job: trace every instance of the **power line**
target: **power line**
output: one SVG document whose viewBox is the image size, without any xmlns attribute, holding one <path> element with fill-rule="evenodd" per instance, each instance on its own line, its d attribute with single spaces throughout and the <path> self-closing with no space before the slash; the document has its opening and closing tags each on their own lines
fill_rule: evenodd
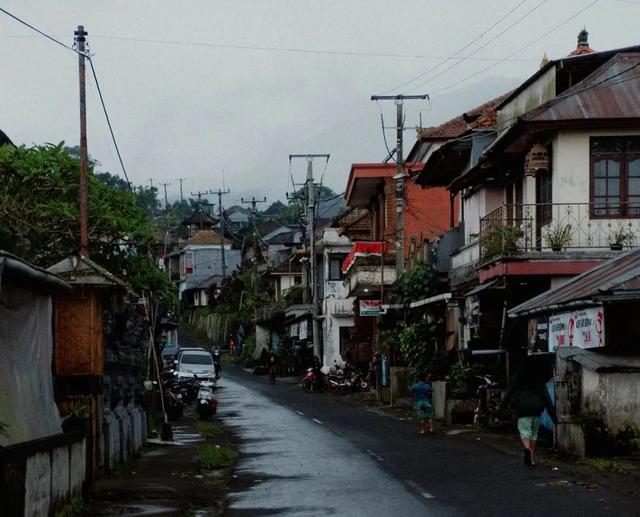
<svg viewBox="0 0 640 517">
<path fill-rule="evenodd" d="M 569 17 L 553 27 L 540 36 L 526 44 L 499 61 L 477 72 L 437 90 L 431 93 L 432 95 L 440 93 L 478 76 L 487 71 L 497 66 L 508 59 L 516 55 L 558 29 L 576 17 L 596 4 L 600 0 L 593 0 L 590 4 L 579 10 Z"/>
<path fill-rule="evenodd" d="M 168 40 L 119 36 L 97 35 L 93 38 L 128 41 L 143 43 L 149 43 L 167 45 L 201 47 L 217 48 L 228 49 L 277 52 L 328 55 L 336 55 L 370 57 L 420 59 L 450 59 L 452 56 L 444 56 L 413 54 L 389 53 L 381 53 L 361 51 L 347 50 L 313 49 L 278 47 L 248 45 L 226 44 L 177 40 Z M 473 59 L 480 61 L 493 61 L 500 58 L 482 57 Z M 532 59 L 520 59 L 523 61 L 537 61 Z"/>
<path fill-rule="evenodd" d="M 386 94 L 399 89 L 423 77 L 441 66 L 458 55 L 467 48 L 480 39 L 505 19 L 528 0 L 523 0 L 510 10 L 502 17 L 488 28 L 484 32 L 462 47 L 452 55 L 444 59 L 444 60 L 430 68 L 426 71 L 415 77 L 395 87 L 381 93 Z"/>
<path fill-rule="evenodd" d="M 102 108 L 119 161 L 130 191 L 133 191 L 130 180 L 129 180 L 115 136 L 108 112 L 97 76 L 92 58 L 88 52 L 82 52 L 77 49 L 67 45 L 54 37 L 42 31 L 3 8 L 0 7 L 0 11 L 16 21 L 58 45 L 77 54 L 82 54 L 89 61 L 92 73 L 96 86 Z"/>
<path fill-rule="evenodd" d="M 98 93 L 102 108 L 117 155 L 122 170 L 130 190 L 132 191 L 132 187 L 125 167 L 123 161 L 120 151 L 109 116 L 98 79 L 96 73 L 93 61 L 90 57 L 89 62 Z"/>
<path fill-rule="evenodd" d="M 502 31 L 500 32 L 484 44 L 476 49 L 470 54 L 463 57 L 451 65 L 432 77 L 411 87 L 407 92 L 412 92 L 444 74 L 466 60 L 471 56 L 484 48 L 503 35 L 529 16 L 547 2 L 549 0 L 543 0 Z"/>
</svg>

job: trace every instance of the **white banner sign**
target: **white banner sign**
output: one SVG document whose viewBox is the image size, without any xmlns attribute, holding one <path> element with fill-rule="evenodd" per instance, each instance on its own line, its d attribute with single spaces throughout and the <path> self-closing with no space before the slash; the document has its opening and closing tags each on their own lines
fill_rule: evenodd
<svg viewBox="0 0 640 517">
<path fill-rule="evenodd" d="M 602 306 L 598 307 L 576 311 L 559 314 L 549 317 L 549 350 L 553 351 L 556 347 L 565 346 L 583 348 L 588 348 L 601 347 L 605 345 L 605 334 L 604 311 Z"/>
<path fill-rule="evenodd" d="M 299 328 L 299 339 L 302 340 L 306 340 L 308 337 L 308 323 L 306 319 L 300 321 Z"/>
</svg>

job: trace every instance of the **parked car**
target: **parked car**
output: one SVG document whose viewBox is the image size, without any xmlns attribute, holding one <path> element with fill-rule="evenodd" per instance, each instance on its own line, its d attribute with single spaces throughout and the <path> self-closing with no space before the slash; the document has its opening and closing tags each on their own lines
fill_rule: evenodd
<svg viewBox="0 0 640 517">
<path fill-rule="evenodd" d="M 188 378 L 192 378 L 200 380 L 208 380 L 214 383 L 216 375 L 215 367 L 213 359 L 210 353 L 201 349 L 199 350 L 185 350 L 180 353 L 178 357 L 175 373 L 178 380 Z"/>
<path fill-rule="evenodd" d="M 174 357 L 174 363 L 176 366 L 180 363 L 179 362 L 181 356 L 184 352 L 195 351 L 205 351 L 205 349 L 200 347 L 184 347 L 182 348 L 178 348 L 177 352 Z"/>
</svg>

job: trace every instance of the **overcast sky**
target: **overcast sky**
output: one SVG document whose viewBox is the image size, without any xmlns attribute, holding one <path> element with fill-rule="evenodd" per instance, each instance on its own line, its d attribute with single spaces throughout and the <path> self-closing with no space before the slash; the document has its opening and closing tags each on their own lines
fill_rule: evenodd
<svg viewBox="0 0 640 517">
<path fill-rule="evenodd" d="M 640 0 L 600 0 L 547 36 L 541 36 L 588 5 L 594 0 L 314 0 L 144 1 L 6 0 L 1 7 L 71 44 L 75 27 L 84 23 L 94 61 L 129 176 L 133 183 L 170 182 L 169 196 L 178 194 L 178 177 L 185 177 L 184 193 L 221 187 L 224 169 L 226 186 L 232 190 L 224 204 L 238 203 L 241 196 L 267 196 L 268 200 L 282 199 L 290 187 L 288 154 L 301 153 L 331 153 L 323 182 L 338 192 L 343 192 L 351 162 L 380 162 L 386 154 L 380 126 L 380 110 L 369 96 L 394 88 L 439 64 L 438 68 L 400 90 L 431 94 L 430 102 L 407 102 L 407 126 L 417 126 L 421 112 L 423 126 L 435 125 L 513 87 L 536 71 L 543 53 L 554 59 L 575 49 L 577 33 L 586 25 L 593 49 L 600 50 L 638 44 L 637 22 L 640 17 Z M 0 13 L 0 52 L 2 67 L 0 126 L 15 143 L 27 145 L 63 141 L 74 146 L 79 140 L 77 57 Z M 90 154 L 101 162 L 103 169 L 121 175 L 93 85 L 88 89 L 88 134 Z M 394 124 L 395 106 L 389 102 L 382 105 L 388 126 Z M 292 167 L 296 181 L 303 180 L 306 164 L 301 160 Z M 485 32 L 484 36 L 447 62 L 440 63 Z M 415 141 L 415 132 L 407 131 L 405 150 Z M 504 62 L 497 62 L 537 39 L 534 43 Z M 336 51 L 332 53 L 280 51 L 274 49 Z M 514 11 L 490 31 L 485 31 L 518 5 Z M 325 169 L 319 161 L 315 166 L 319 176 Z M 394 132 L 388 131 L 389 145 L 393 146 Z M 169 42 L 134 41 L 129 38 Z M 266 50 L 233 47 L 260 47 Z"/>
</svg>

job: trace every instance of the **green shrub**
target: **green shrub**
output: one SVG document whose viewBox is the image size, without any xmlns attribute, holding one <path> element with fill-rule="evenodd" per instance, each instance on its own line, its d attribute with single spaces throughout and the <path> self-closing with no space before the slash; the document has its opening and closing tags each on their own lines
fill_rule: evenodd
<svg viewBox="0 0 640 517">
<path fill-rule="evenodd" d="M 200 467 L 204 469 L 213 469 L 229 467 L 235 462 L 238 456 L 237 452 L 230 448 L 217 445 L 208 444 L 206 445 L 200 446 L 198 452 Z"/>
</svg>

